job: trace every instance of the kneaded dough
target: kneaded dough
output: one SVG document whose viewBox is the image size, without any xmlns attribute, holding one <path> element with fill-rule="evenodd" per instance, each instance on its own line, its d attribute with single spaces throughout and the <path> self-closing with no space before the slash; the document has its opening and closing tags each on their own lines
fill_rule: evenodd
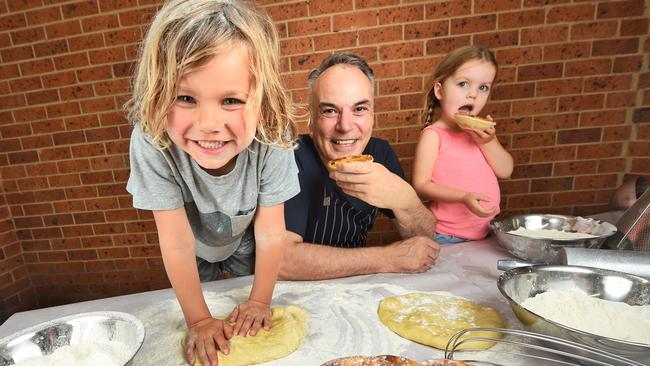
<svg viewBox="0 0 650 366">
<path fill-rule="evenodd" d="M 218 366 L 242 366 L 253 365 L 285 357 L 295 351 L 300 345 L 305 337 L 308 314 L 304 309 L 296 306 L 272 308 L 272 327 L 268 332 L 262 328 L 255 336 L 235 336 L 229 340 L 230 352 L 227 356 L 218 351 Z M 202 366 L 201 361 L 197 358 L 194 366 Z"/>
<path fill-rule="evenodd" d="M 450 338 L 458 332 L 464 329 L 476 327 L 487 327 L 500 328 L 504 326 L 503 320 L 495 310 L 489 307 L 471 302 L 461 297 L 445 293 L 409 293 L 407 294 L 383 299 L 380 303 L 378 313 L 380 319 L 390 330 L 407 339 L 444 350 Z M 494 332 L 473 332 L 465 335 L 460 339 L 480 337 L 495 339 L 501 338 L 502 334 Z M 472 342 L 461 346 L 456 349 L 486 349 L 491 347 L 495 342 Z"/>
</svg>

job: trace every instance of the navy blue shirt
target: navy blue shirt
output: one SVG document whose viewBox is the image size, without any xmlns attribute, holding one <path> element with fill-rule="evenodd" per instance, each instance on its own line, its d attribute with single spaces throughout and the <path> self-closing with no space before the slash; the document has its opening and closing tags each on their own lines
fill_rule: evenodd
<svg viewBox="0 0 650 366">
<path fill-rule="evenodd" d="M 304 242 L 329 245 L 339 247 L 364 247 L 367 238 L 368 232 L 372 227 L 379 209 L 390 218 L 395 218 L 391 210 L 378 208 L 344 193 L 329 176 L 329 172 L 321 160 L 310 136 L 302 135 L 298 142 L 299 147 L 295 152 L 295 157 L 299 171 L 300 193 L 289 200 L 285 202 L 285 218 L 287 230 L 302 236 Z M 374 162 L 382 164 L 390 171 L 404 179 L 404 174 L 396 154 L 387 141 L 377 138 L 371 138 L 363 153 L 373 156 Z"/>
</svg>

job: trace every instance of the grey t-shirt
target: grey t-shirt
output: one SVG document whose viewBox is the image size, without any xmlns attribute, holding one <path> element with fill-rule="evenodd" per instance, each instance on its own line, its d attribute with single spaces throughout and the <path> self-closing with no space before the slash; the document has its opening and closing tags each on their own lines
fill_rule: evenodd
<svg viewBox="0 0 650 366">
<path fill-rule="evenodd" d="M 153 145 L 149 136 L 144 133 L 140 125 L 136 125 L 133 130 L 130 143 L 130 160 L 131 170 L 126 190 L 133 195 L 133 207 L 148 210 L 171 210 L 184 207 L 195 238 L 197 256 L 211 262 L 221 261 L 229 257 L 241 244 L 254 245 L 252 221 L 257 206 L 273 206 L 284 202 L 299 193 L 298 172 L 293 152 L 268 146 L 255 141 L 237 156 L 234 169 L 226 175 L 213 176 L 204 171 L 186 152 L 172 144 L 168 149 L 160 150 Z"/>
</svg>

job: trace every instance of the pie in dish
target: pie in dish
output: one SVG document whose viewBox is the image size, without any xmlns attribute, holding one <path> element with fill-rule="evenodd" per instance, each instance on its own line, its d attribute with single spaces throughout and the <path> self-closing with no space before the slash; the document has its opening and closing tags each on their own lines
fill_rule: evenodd
<svg viewBox="0 0 650 366">
<path fill-rule="evenodd" d="M 371 357 L 357 356 L 345 357 L 332 360 L 320 365 L 323 366 L 420 366 L 420 364 L 410 359 L 404 357 L 391 355 L 382 355 Z"/>
<path fill-rule="evenodd" d="M 480 117 L 457 113 L 456 112 L 455 117 L 459 125 L 463 128 L 483 130 L 487 129 L 496 125 L 496 123 Z"/>
<path fill-rule="evenodd" d="M 372 156 L 373 155 L 369 155 L 366 154 L 362 155 L 352 155 L 328 161 L 328 166 L 333 169 L 343 164 L 349 163 L 352 162 L 371 162 L 374 160 Z"/>
</svg>

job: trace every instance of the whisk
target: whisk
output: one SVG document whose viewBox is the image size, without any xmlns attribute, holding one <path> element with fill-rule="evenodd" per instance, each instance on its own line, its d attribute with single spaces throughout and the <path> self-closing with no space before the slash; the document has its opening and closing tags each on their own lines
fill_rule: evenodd
<svg viewBox="0 0 650 366">
<path fill-rule="evenodd" d="M 619 231 L 605 241 L 604 246 L 613 249 L 624 249 L 640 251 L 650 251 L 650 189 L 647 189 L 623 215 L 615 224 Z"/>
<path fill-rule="evenodd" d="M 645 364 L 586 345 L 555 337 L 522 330 L 495 328 L 471 328 L 459 332 L 450 339 L 445 350 L 445 359 L 454 360 L 460 346 L 463 345 L 462 358 L 457 359 L 474 365 L 511 366 L 506 363 L 496 363 L 484 359 L 488 357 L 480 357 L 491 350 L 471 351 L 467 352 L 467 347 L 471 348 L 471 342 L 495 342 L 511 346 L 508 351 L 501 350 L 497 351 L 501 357 L 505 352 L 521 361 L 527 360 L 546 365 L 583 365 L 608 366 L 647 366 Z M 494 332 L 509 336 L 501 339 L 489 339 L 481 337 L 472 337 L 472 332 Z M 475 357 L 480 356 L 476 359 L 469 359 L 466 357 Z M 541 342 L 544 346 L 536 344 Z"/>
</svg>

